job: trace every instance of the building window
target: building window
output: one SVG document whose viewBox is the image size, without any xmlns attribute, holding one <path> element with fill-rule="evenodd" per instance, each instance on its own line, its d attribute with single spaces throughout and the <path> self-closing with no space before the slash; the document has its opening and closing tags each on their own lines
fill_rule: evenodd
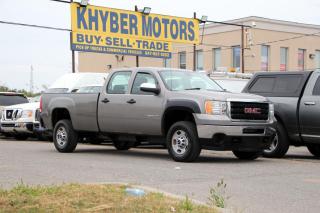
<svg viewBox="0 0 320 213">
<path fill-rule="evenodd" d="M 232 64 L 233 68 L 238 69 L 240 69 L 240 53 L 241 51 L 240 46 L 235 46 L 233 47 L 232 48 Z"/>
<path fill-rule="evenodd" d="M 213 51 L 213 69 L 214 71 L 218 70 L 219 67 L 221 67 L 221 48 L 214 48 Z"/>
<path fill-rule="evenodd" d="M 203 70 L 204 68 L 204 64 L 203 51 L 201 50 L 196 50 L 196 69 L 199 70 Z"/>
<path fill-rule="evenodd" d="M 306 50 L 304 49 L 298 49 L 298 70 L 300 71 L 304 71 L 305 69 L 305 54 Z"/>
<path fill-rule="evenodd" d="M 320 69 L 320 50 L 316 50 L 316 69 Z"/>
<path fill-rule="evenodd" d="M 179 54 L 179 68 L 182 69 L 186 69 L 186 52 L 179 52 L 178 56 Z"/>
<path fill-rule="evenodd" d="M 266 45 L 262 45 L 261 48 L 261 71 L 268 71 L 269 69 L 269 49 L 270 47 Z"/>
<path fill-rule="evenodd" d="M 287 71 L 288 67 L 287 68 L 288 64 L 288 48 L 284 47 L 281 47 L 280 50 L 280 71 Z"/>
<path fill-rule="evenodd" d="M 171 59 L 166 58 L 164 59 L 163 60 L 163 67 L 168 68 L 172 67 L 171 66 Z"/>
</svg>

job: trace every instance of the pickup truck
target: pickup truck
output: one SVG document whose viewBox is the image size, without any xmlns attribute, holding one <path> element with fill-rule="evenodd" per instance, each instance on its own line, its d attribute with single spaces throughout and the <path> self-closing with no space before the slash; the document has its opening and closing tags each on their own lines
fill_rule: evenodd
<svg viewBox="0 0 320 213">
<path fill-rule="evenodd" d="M 176 161 L 189 162 L 196 160 L 202 149 L 223 150 L 231 150 L 238 159 L 252 160 L 261 156 L 263 149 L 269 147 L 275 134 L 274 125 L 276 121 L 273 114 L 273 105 L 261 96 L 246 94 L 235 94 L 226 92 L 216 83 L 204 74 L 190 71 L 159 68 L 128 68 L 112 71 L 108 76 L 104 85 L 99 93 L 52 93 L 46 93 L 42 95 L 41 104 L 41 115 L 44 125 L 48 130 L 53 132 L 54 147 L 60 152 L 74 152 L 80 137 L 93 137 L 99 134 L 109 136 L 117 150 L 127 150 L 132 147 L 138 142 L 153 141 L 160 141 L 165 144 L 171 157 Z"/>
<path fill-rule="evenodd" d="M 29 102 L 27 98 L 24 94 L 20 93 L 10 92 L 0 92 L 0 118 L 12 117 L 12 112 L 8 112 L 8 114 L 4 114 L 3 115 L 4 111 L 3 109 L 8 106 L 13 105 L 27 103 Z M 10 136 L 6 133 L 4 133 L 1 129 L 1 125 L 0 128 L 0 133 L 6 136 Z"/>
<path fill-rule="evenodd" d="M 283 157 L 286 153 L 290 145 L 299 146 L 307 146 L 310 153 L 317 157 L 320 157 L 320 70 L 316 71 L 294 72 L 260 72 L 255 74 L 244 89 L 243 92 L 261 95 L 266 97 L 274 103 L 275 111 L 275 116 L 277 120 L 277 135 L 269 148 L 264 151 L 264 155 L 267 157 Z"/>
</svg>

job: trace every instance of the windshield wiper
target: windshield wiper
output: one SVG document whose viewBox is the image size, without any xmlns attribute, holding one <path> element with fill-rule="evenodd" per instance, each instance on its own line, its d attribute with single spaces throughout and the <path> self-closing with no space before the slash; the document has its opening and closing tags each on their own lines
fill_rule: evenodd
<svg viewBox="0 0 320 213">
<path fill-rule="evenodd" d="M 184 89 L 187 90 L 201 90 L 201 88 L 186 88 L 188 89 Z"/>
</svg>

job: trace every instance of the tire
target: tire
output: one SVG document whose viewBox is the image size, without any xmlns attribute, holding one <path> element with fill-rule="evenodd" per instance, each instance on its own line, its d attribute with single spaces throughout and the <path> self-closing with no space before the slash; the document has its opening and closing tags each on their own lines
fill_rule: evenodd
<svg viewBox="0 0 320 213">
<path fill-rule="evenodd" d="M 27 140 L 29 136 L 27 135 L 16 135 L 13 137 L 17 140 L 22 141 Z"/>
<path fill-rule="evenodd" d="M 72 124 L 70 120 L 61 120 L 56 123 L 53 134 L 53 139 L 54 145 L 57 150 L 58 151 L 62 153 L 69 153 L 74 151 L 77 145 L 78 141 L 78 135 L 76 131 L 74 131 Z"/>
<path fill-rule="evenodd" d="M 318 144 L 308 144 L 307 147 L 310 153 L 316 157 L 320 157 L 320 145 Z"/>
<path fill-rule="evenodd" d="M 282 123 L 277 123 L 276 131 L 276 135 L 269 149 L 264 150 L 263 152 L 263 156 L 269 158 L 280 158 L 284 157 L 288 150 L 290 145 L 290 142 L 286 131 Z"/>
<path fill-rule="evenodd" d="M 262 152 L 260 151 L 254 152 L 238 151 L 233 151 L 233 153 L 238 159 L 243 160 L 254 160 L 261 156 L 262 156 Z"/>
<path fill-rule="evenodd" d="M 199 140 L 195 124 L 191 122 L 187 121 L 179 121 L 181 122 L 177 122 L 171 126 L 167 134 L 167 146 L 169 154 L 173 159 L 174 160 L 178 162 L 192 162 L 196 160 L 200 154 L 201 150 L 201 146 Z"/>
<path fill-rule="evenodd" d="M 130 142 L 123 141 L 119 141 L 115 140 L 117 141 L 113 141 L 113 144 L 116 149 L 120 151 L 123 151 L 128 150 L 134 146 L 134 143 Z"/>
</svg>

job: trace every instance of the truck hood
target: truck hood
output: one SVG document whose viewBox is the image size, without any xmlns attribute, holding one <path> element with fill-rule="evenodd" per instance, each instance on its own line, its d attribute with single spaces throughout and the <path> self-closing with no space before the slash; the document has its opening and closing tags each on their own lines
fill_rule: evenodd
<svg viewBox="0 0 320 213">
<path fill-rule="evenodd" d="M 39 108 L 40 107 L 40 103 L 39 102 L 36 102 L 32 103 L 28 103 L 13 105 L 4 107 L 3 109 L 7 110 L 8 109 L 16 109 L 31 110 L 35 110 Z"/>
<path fill-rule="evenodd" d="M 268 99 L 264 97 L 258 95 L 242 93 L 221 92 L 214 91 L 200 90 L 199 90 L 186 90 L 182 91 L 177 91 L 175 92 L 183 96 L 185 95 L 187 97 L 194 97 L 199 96 L 205 99 L 210 100 L 228 101 L 229 100 L 249 101 L 264 102 L 268 102 Z"/>
</svg>

